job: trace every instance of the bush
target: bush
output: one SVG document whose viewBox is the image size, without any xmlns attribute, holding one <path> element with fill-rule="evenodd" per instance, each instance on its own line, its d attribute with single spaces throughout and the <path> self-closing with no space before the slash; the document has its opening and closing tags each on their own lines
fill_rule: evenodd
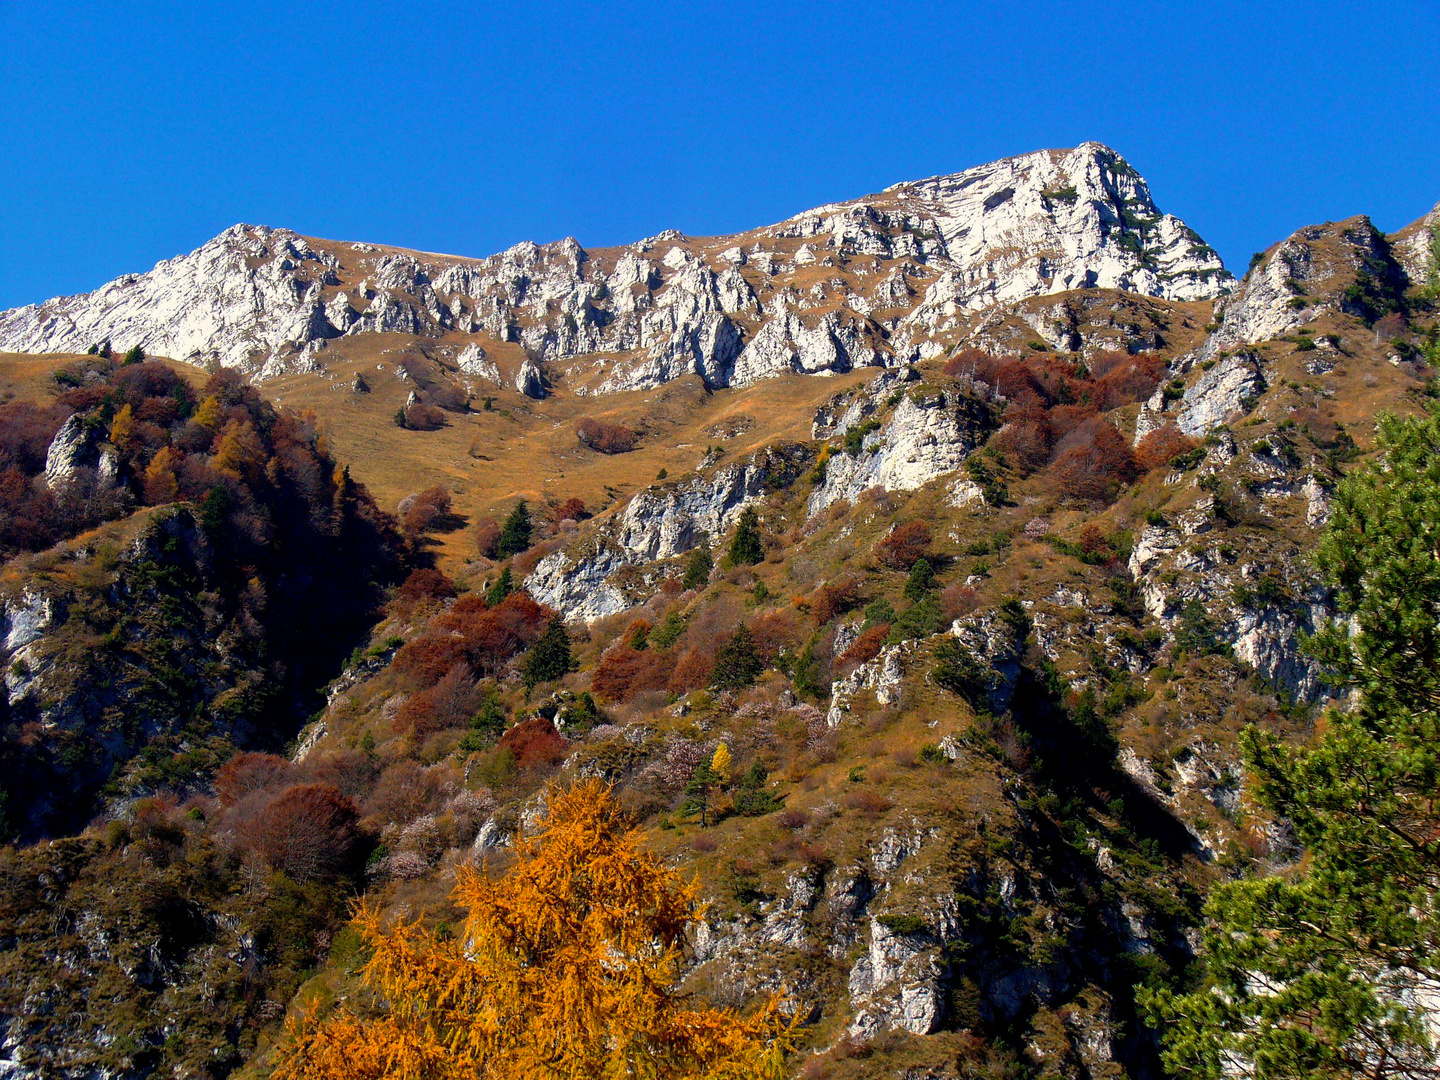
<svg viewBox="0 0 1440 1080">
<path fill-rule="evenodd" d="M 543 769 L 553 767 L 563 761 L 569 749 L 569 743 L 555 728 L 550 720 L 537 716 L 525 720 L 506 731 L 499 741 L 499 750 L 512 752 L 517 767 L 522 770 Z"/>
<path fill-rule="evenodd" d="M 891 627 L 887 621 L 865 628 L 855 639 L 835 660 L 835 666 L 839 669 L 852 669 L 875 658 L 879 654 L 889 635 Z"/>
<path fill-rule="evenodd" d="M 618 454 L 633 451 L 638 443 L 638 434 L 634 430 L 623 425 L 584 417 L 577 422 L 576 433 L 579 441 L 590 449 L 607 454 Z"/>
<path fill-rule="evenodd" d="M 1194 441 L 1185 435 L 1173 424 L 1167 424 L 1146 434 L 1135 447 L 1135 457 L 1138 468 L 1147 471 L 1162 466 L 1167 466 L 1195 450 L 1197 445 Z"/>
<path fill-rule="evenodd" d="M 441 730 L 465 727 L 482 702 L 480 691 L 467 665 L 457 664 L 432 687 L 417 692 L 409 697 L 396 712 L 395 725 L 399 731 L 410 730 L 420 737 Z"/>
<path fill-rule="evenodd" d="M 908 570 L 919 560 L 927 557 L 932 540 L 930 527 L 922 521 L 911 521 L 895 528 L 875 545 L 874 553 L 877 559 L 886 566 L 898 570 Z"/>
<path fill-rule="evenodd" d="M 235 827 L 235 834 L 242 845 L 262 857 L 270 866 L 301 882 L 336 877 L 352 869 L 363 840 L 358 824 L 358 813 L 354 803 L 331 785 L 310 784 L 291 787 L 255 807 L 252 813 L 241 816 Z"/>
<path fill-rule="evenodd" d="M 445 411 L 436 406 L 424 403 L 416 403 L 405 408 L 397 414 L 397 425 L 415 431 L 428 431 L 442 429 L 447 423 Z"/>
<path fill-rule="evenodd" d="M 937 643 L 934 650 L 936 662 L 931 674 L 938 686 L 962 698 L 977 712 L 990 710 L 990 694 L 995 685 L 995 678 L 991 670 L 981 662 L 957 639 L 947 636 Z"/>
<path fill-rule="evenodd" d="M 457 595 L 457 589 L 453 581 L 440 571 L 429 568 L 421 568 L 412 571 L 397 591 L 397 598 L 412 603 L 428 600 L 452 598 Z"/>
<path fill-rule="evenodd" d="M 475 534 L 477 552 L 482 556 L 488 559 L 496 559 L 499 554 L 499 546 L 501 534 L 501 525 L 493 518 L 488 517 L 480 520 L 476 525 Z"/>
<path fill-rule="evenodd" d="M 860 598 L 858 581 L 855 577 L 847 575 L 832 582 L 826 583 L 815 590 L 809 600 L 811 614 L 818 626 L 822 626 L 857 606 Z"/>
<path fill-rule="evenodd" d="M 591 678 L 591 690 L 605 701 L 618 702 L 628 701 L 641 692 L 664 689 L 671 677 L 674 657 L 666 651 L 659 649 L 638 649 L 628 644 L 621 644 L 607 651 L 596 666 Z"/>
<path fill-rule="evenodd" d="M 402 526 L 409 535 L 414 536 L 430 530 L 450 517 L 452 510 L 452 498 L 449 490 L 442 485 L 436 485 L 407 497 L 399 503 L 398 512 Z"/>
</svg>

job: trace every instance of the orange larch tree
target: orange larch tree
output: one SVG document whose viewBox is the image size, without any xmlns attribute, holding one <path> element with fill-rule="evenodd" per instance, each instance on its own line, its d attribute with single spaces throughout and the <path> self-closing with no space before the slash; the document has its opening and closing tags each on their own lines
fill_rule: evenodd
<svg viewBox="0 0 1440 1080">
<path fill-rule="evenodd" d="M 495 881 L 467 866 L 460 871 L 453 898 L 468 914 L 462 932 L 449 938 L 430 933 L 417 922 L 389 922 L 372 908 L 361 908 L 356 923 L 374 951 L 361 976 L 386 1004 L 374 1017 L 345 1011 L 292 1023 L 273 1080 L 633 1080 L 778 1080 L 793 1037 L 793 1023 L 783 1021 L 774 998 L 753 1015 L 697 1006 L 674 988 L 682 968 L 684 931 L 698 918 L 697 893 L 645 847 L 603 784 L 593 781 L 548 790 L 549 814 L 534 839 L 517 841 L 515 864 Z"/>
</svg>

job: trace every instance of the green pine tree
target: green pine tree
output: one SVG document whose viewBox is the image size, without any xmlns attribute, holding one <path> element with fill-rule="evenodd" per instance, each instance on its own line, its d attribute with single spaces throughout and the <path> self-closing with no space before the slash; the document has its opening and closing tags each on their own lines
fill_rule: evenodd
<svg viewBox="0 0 1440 1080">
<path fill-rule="evenodd" d="M 933 568 L 928 560 L 924 558 L 916 559 L 911 569 L 903 593 L 905 598 L 914 601 L 921 600 L 935 588 L 935 576 Z"/>
<path fill-rule="evenodd" d="M 128 365 L 139 364 L 145 360 L 145 352 L 141 346 L 137 345 L 127 351 L 122 360 L 122 365 Z"/>
<path fill-rule="evenodd" d="M 763 543 L 758 526 L 758 517 L 753 507 L 747 505 L 741 512 L 736 533 L 731 543 L 728 554 L 730 562 L 734 565 L 753 565 L 762 561 L 764 557 Z"/>
<path fill-rule="evenodd" d="M 711 681 L 713 686 L 720 689 L 742 689 L 753 684 L 764 669 L 764 664 L 758 653 L 752 636 L 747 627 L 742 624 L 718 651 Z"/>
<path fill-rule="evenodd" d="M 1290 822 L 1308 855 L 1303 871 L 1218 885 L 1207 907 L 1203 981 L 1186 993 L 1152 989 L 1141 997 L 1149 1017 L 1163 1027 L 1166 1065 L 1177 1074 L 1218 1078 L 1245 1064 L 1263 1078 L 1433 1076 L 1439 1063 L 1422 1016 L 1405 1004 L 1407 991 L 1440 976 L 1440 923 L 1435 904 L 1440 878 L 1440 624 L 1440 411 L 1421 418 L 1381 420 L 1377 443 L 1384 460 L 1356 471 L 1340 485 L 1330 526 L 1318 549 L 1317 564 L 1334 594 L 1340 618 L 1317 632 L 1310 645 L 1337 689 L 1357 692 L 1351 708 L 1330 711 L 1321 737 L 1299 748 L 1252 726 L 1241 739 L 1259 805 Z"/>
<path fill-rule="evenodd" d="M 531 546 L 533 529 L 526 502 L 521 498 L 503 524 L 498 544 L 498 556 L 503 559 L 523 552 Z"/>
<path fill-rule="evenodd" d="M 703 543 L 691 552 L 682 583 L 683 588 L 688 589 L 703 588 L 708 582 L 713 569 L 713 559 L 708 544 Z"/>
<path fill-rule="evenodd" d="M 720 785 L 721 780 L 708 759 L 697 766 L 684 788 L 685 799 L 680 808 L 682 813 L 699 815 L 701 828 L 710 824 L 709 811 L 712 794 Z"/>
<path fill-rule="evenodd" d="M 558 679 L 575 668 L 569 638 L 562 618 L 558 616 L 551 619 L 541 637 L 525 654 L 522 671 L 522 678 L 527 690 L 531 690 L 540 683 Z"/>
<path fill-rule="evenodd" d="M 502 569 L 496 580 L 486 592 L 484 598 L 487 605 L 493 608 L 499 606 L 514 590 L 511 566 L 507 563 Z"/>
</svg>

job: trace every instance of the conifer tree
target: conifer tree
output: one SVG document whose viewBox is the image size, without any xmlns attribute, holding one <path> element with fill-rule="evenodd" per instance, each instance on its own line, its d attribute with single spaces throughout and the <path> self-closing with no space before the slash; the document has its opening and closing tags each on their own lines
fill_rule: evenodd
<svg viewBox="0 0 1440 1080">
<path fill-rule="evenodd" d="M 905 598 L 914 601 L 921 600 L 935 588 L 935 577 L 933 568 L 927 559 L 921 558 L 916 561 L 911 568 L 903 593 Z"/>
<path fill-rule="evenodd" d="M 753 507 L 747 505 L 741 512 L 736 532 L 729 549 L 729 561 L 735 565 L 753 565 L 762 561 L 764 557 L 763 543 L 758 526 L 758 517 Z"/>
<path fill-rule="evenodd" d="M 1211 896 L 1203 945 L 1204 980 L 1189 992 L 1151 991 L 1141 1001 L 1163 1029 L 1167 1065 L 1178 1074 L 1214 1078 L 1248 1070 L 1258 1077 L 1434 1077 L 1440 1065 L 1425 1019 L 1416 1006 L 1440 975 L 1440 804 L 1440 624 L 1440 411 L 1418 419 L 1384 418 L 1379 425 L 1380 462 L 1360 469 L 1342 483 L 1316 562 L 1334 594 L 1340 618 L 1318 631 L 1310 644 L 1336 689 L 1356 692 L 1353 705 L 1328 713 L 1322 735 L 1300 748 L 1253 727 L 1243 733 L 1242 748 L 1260 806 L 1291 823 L 1307 854 L 1302 870 L 1219 885 Z"/>
<path fill-rule="evenodd" d="M 719 649 L 711 681 L 713 686 L 720 689 L 742 689 L 753 684 L 764 669 L 764 664 L 757 651 L 753 637 L 747 627 L 741 625 Z"/>
<path fill-rule="evenodd" d="M 528 691 L 540 683 L 560 678 L 575 667 L 569 639 L 563 620 L 559 615 L 551 619 L 542 635 L 526 653 L 523 664 L 522 677 Z"/>
<path fill-rule="evenodd" d="M 507 563 L 502 569 L 496 580 L 485 593 L 485 603 L 492 608 L 499 606 L 514 590 L 511 566 Z"/>
<path fill-rule="evenodd" d="M 713 559 L 708 544 L 704 543 L 694 549 L 691 553 L 682 582 L 683 588 L 688 590 L 704 587 L 708 582 L 713 569 Z"/>
<path fill-rule="evenodd" d="M 362 1015 L 344 1005 L 327 1017 L 312 1015 L 293 1020 L 278 1054 L 274 1080 L 602 1080 L 623 1077 L 677 1080 L 779 1080 L 795 1026 L 780 1019 L 775 998 L 752 1015 L 701 1007 L 674 988 L 681 973 L 686 931 L 698 917 L 697 886 L 684 884 L 662 859 L 645 849 L 603 783 L 588 780 L 567 791 L 551 787 L 548 814 L 535 838 L 516 840 L 514 864 L 496 880 L 468 865 L 460 866 L 452 899 L 467 915 L 458 933 L 442 935 L 415 922 L 387 921 L 376 908 L 363 906 L 355 922 L 372 950 L 361 979 L 387 1006 L 377 1016 Z"/>
<path fill-rule="evenodd" d="M 522 553 L 531 546 L 532 536 L 532 524 L 525 499 L 520 499 L 503 524 L 498 544 L 498 556 L 503 559 Z"/>
</svg>

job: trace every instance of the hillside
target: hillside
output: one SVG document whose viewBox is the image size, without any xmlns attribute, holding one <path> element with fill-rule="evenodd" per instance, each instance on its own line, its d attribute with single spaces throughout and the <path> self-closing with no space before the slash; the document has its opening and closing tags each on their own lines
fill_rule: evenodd
<svg viewBox="0 0 1440 1080">
<path fill-rule="evenodd" d="M 1238 282 L 1114 151 L 1090 142 L 909 184 L 729 238 L 662 237 L 589 253 L 570 240 L 472 261 L 237 226 L 197 252 L 90 293 L 0 315 L 0 348 L 65 355 L 0 358 L 4 446 L 19 477 L 4 509 L 60 490 L 52 459 L 129 480 L 130 498 L 59 531 L 14 531 L 3 578 L 12 800 L 24 843 L 0 854 L 0 1068 L 21 1075 L 267 1075 L 283 1017 L 372 1005 L 356 981 L 366 951 L 343 917 L 353 897 L 447 932 L 458 916 L 446 897 L 461 864 L 500 872 L 545 810 L 545 784 L 600 777 L 669 864 L 698 879 L 707 908 L 687 951 L 684 986 L 706 1000 L 748 1009 L 773 992 L 801 1022 L 797 1076 L 820 1077 L 1164 1076 L 1136 988 L 1183 984 L 1195 961 L 1202 903 L 1216 883 L 1299 859 L 1288 825 L 1259 811 L 1236 746 L 1245 725 L 1308 740 L 1331 690 L 1301 640 L 1336 609 L 1309 559 L 1340 479 L 1371 453 L 1378 415 L 1419 413 L 1437 399 L 1437 211 L 1390 237 L 1362 217 L 1307 227 L 1262 253 Z M 238 517 L 206 518 L 212 484 L 180 485 L 189 470 L 235 467 L 203 402 L 228 396 L 267 441 L 232 481 L 236 498 L 275 513 L 299 496 L 293 536 L 279 548 Z M 171 705 L 122 750 L 97 756 L 127 708 L 162 685 Z M 161 448 L 187 455 L 167 499 L 144 486 Z M 231 708 L 260 685 L 286 687 L 288 707 Z M 139 345 L 171 362 L 78 355 L 108 337 L 113 354 Z M 85 767 L 59 771 L 61 732 L 85 742 Z M 67 816 L 44 798 L 95 792 Z M 299 564 L 314 580 L 280 604 Z M 122 404 L 152 428 L 115 428 Z M 704 780 L 722 744 L 730 764 Z"/>
</svg>

